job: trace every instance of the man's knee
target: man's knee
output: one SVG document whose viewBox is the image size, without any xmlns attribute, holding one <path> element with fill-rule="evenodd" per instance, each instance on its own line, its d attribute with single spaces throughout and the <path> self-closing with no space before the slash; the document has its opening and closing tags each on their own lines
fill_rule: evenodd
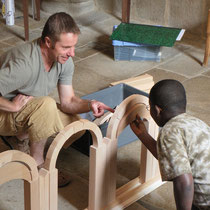
<svg viewBox="0 0 210 210">
<path fill-rule="evenodd" d="M 56 103 L 56 102 L 53 98 L 48 96 L 45 96 L 40 98 L 40 103 L 44 106 L 46 106 L 50 108 L 50 107 L 55 108 L 57 108 Z"/>
<path fill-rule="evenodd" d="M 50 136 L 58 132 L 62 129 L 63 129 L 63 125 L 59 115 L 57 107 L 56 102 L 53 98 L 46 96 L 47 97 L 42 97 L 35 100 L 36 106 L 36 110 L 33 111 L 33 114 L 30 115 L 30 119 L 27 121 L 28 125 L 28 131 L 30 140 L 35 142 L 38 141 L 45 139 L 45 140 Z"/>
<path fill-rule="evenodd" d="M 41 97 L 39 100 L 40 107 L 39 108 L 39 109 L 43 109 L 45 114 L 52 114 L 56 109 L 57 111 L 57 108 L 56 101 L 52 98 L 48 96 L 44 96 L 46 97 Z"/>
</svg>

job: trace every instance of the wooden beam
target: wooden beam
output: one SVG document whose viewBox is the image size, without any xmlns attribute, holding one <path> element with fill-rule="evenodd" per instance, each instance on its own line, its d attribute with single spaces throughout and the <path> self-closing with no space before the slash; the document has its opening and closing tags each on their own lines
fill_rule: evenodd
<svg viewBox="0 0 210 210">
<path fill-rule="evenodd" d="M 206 41 L 206 45 L 204 57 L 203 66 L 207 66 L 208 64 L 208 59 L 210 52 L 210 8 L 208 11 L 207 29 L 207 34 Z"/>
<path fill-rule="evenodd" d="M 28 0 L 22 0 L 23 8 L 24 23 L 25 37 L 25 41 L 28 41 L 29 39 L 29 29 L 28 14 Z"/>
<path fill-rule="evenodd" d="M 118 210 L 123 209 L 127 207 L 138 200 L 151 192 L 163 184 L 164 184 L 159 176 L 157 176 L 147 182 L 141 184 L 139 181 L 139 177 L 130 181 L 130 182 L 125 185 L 124 185 L 118 189 L 117 188 L 117 193 L 116 200 L 107 207 L 106 209 Z"/>
<path fill-rule="evenodd" d="M 127 23 L 129 23 L 130 19 L 130 0 L 122 0 L 122 22 Z"/>
</svg>

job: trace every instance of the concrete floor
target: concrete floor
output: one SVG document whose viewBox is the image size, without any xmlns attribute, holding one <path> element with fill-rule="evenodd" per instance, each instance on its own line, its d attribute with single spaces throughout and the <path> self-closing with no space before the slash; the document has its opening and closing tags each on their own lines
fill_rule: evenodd
<svg viewBox="0 0 210 210">
<path fill-rule="evenodd" d="M 155 82 L 168 78 L 176 79 L 183 83 L 186 89 L 188 102 L 187 112 L 203 120 L 210 125 L 210 111 L 209 107 L 210 103 L 209 91 L 210 87 L 210 67 L 202 67 L 201 63 L 203 59 L 205 43 L 204 39 L 190 35 L 186 33 L 181 41 L 176 43 L 174 47 L 170 48 L 164 47 L 161 49 L 162 53 L 162 58 L 160 62 L 142 61 L 133 62 L 125 61 L 114 61 L 113 56 L 113 47 L 109 36 L 111 35 L 113 25 L 120 24 L 120 18 L 116 17 L 97 11 L 78 17 L 75 21 L 79 24 L 82 33 L 76 48 L 76 56 L 74 57 L 75 67 L 75 72 L 73 82 L 75 92 L 79 97 L 102 89 L 108 87 L 111 82 L 121 80 L 147 73 L 153 76 Z M 66 150 L 62 150 L 59 155 L 58 163 L 72 178 L 71 182 L 67 187 L 59 189 L 59 210 L 68 210 L 83 209 L 87 207 L 88 197 L 88 178 L 89 158 L 71 147 Z M 135 141 L 130 144 L 118 149 L 117 187 L 121 186 L 138 175 L 139 165 L 140 141 Z M 130 210 L 141 209 L 160 210 L 171 210 L 175 209 L 173 194 L 173 187 L 171 183 L 166 183 L 125 209 Z M 15 180 L 0 186 L 0 210 L 19 210 L 24 209 L 23 204 L 23 182 L 20 180 Z M 4 19 L 0 18 L 0 54 L 16 45 L 23 43 L 24 31 L 22 13 L 17 11 L 15 21 L 15 25 L 9 28 L 5 24 Z M 49 14 L 41 12 L 41 21 L 37 22 L 30 18 L 30 41 L 40 36 L 44 24 Z M 8 149 L 5 145 L 1 144 L 0 149 L 2 151 Z M 57 98 L 54 91 L 53 96 Z"/>
</svg>

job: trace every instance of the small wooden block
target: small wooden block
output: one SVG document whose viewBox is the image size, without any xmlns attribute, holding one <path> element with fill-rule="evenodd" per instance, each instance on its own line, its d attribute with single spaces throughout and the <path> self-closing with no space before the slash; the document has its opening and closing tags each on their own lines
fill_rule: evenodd
<svg viewBox="0 0 210 210">
<path fill-rule="evenodd" d="M 112 86 L 122 83 L 129 85 L 135 88 L 145 92 L 149 93 L 150 90 L 154 84 L 153 78 L 152 76 L 148 74 L 143 74 L 145 75 L 139 75 L 141 76 L 134 77 L 127 79 L 111 83 L 110 85 Z"/>
</svg>

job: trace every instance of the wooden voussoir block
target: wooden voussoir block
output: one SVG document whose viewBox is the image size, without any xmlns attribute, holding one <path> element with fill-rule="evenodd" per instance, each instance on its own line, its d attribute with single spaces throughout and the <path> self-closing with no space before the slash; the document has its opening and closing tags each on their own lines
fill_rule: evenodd
<svg viewBox="0 0 210 210">
<path fill-rule="evenodd" d="M 142 91 L 149 93 L 150 90 L 154 84 L 153 77 L 151 75 L 147 74 L 145 74 L 138 76 L 123 80 L 111 83 L 110 86 L 112 86 L 122 83 L 126 84 Z"/>
</svg>

